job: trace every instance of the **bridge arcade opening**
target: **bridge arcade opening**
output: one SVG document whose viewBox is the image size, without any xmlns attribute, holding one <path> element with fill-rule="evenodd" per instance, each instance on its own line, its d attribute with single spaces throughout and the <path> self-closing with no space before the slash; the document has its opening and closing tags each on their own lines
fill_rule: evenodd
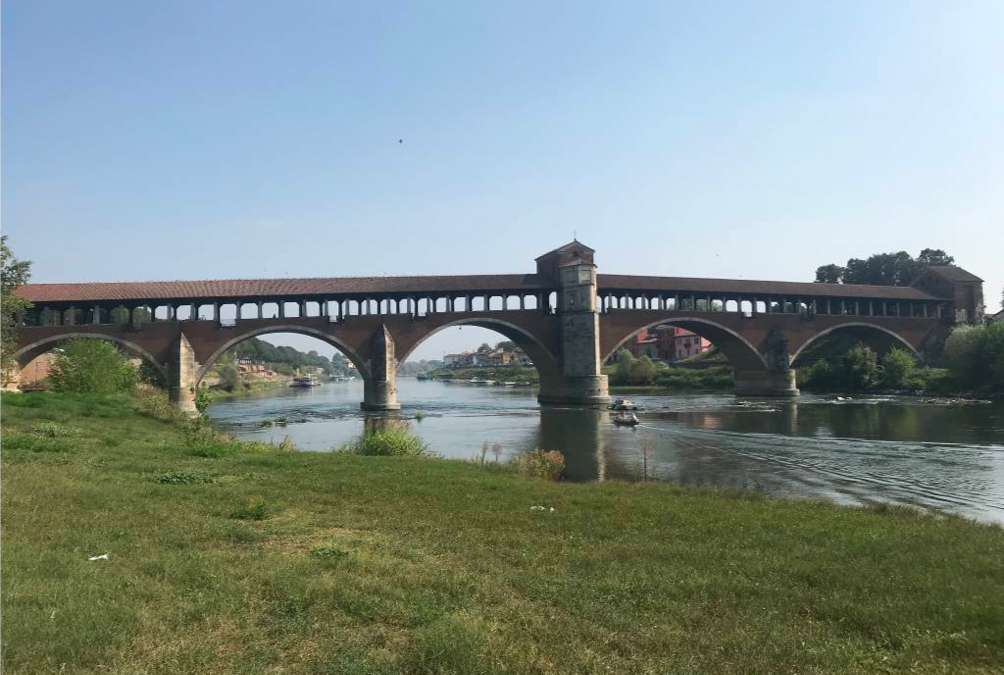
<svg viewBox="0 0 1004 675">
<path fill-rule="evenodd" d="M 41 348 L 72 336 L 110 339 L 148 357 L 169 379 L 172 401 L 194 411 L 193 392 L 199 381 L 218 356 L 243 339 L 267 333 L 291 332 L 314 336 L 337 348 L 352 361 L 366 384 L 362 408 L 376 410 L 397 409 L 396 368 L 425 339 L 448 326 L 473 325 L 493 329 L 524 348 L 540 372 L 539 402 L 548 405 L 602 405 L 610 399 L 600 364 L 633 334 L 648 326 L 672 323 L 709 338 L 726 354 L 735 369 L 738 394 L 796 395 L 792 362 L 818 336 L 844 330 L 881 331 L 921 355 L 957 322 L 978 322 L 982 308 L 981 280 L 958 267 L 929 268 L 915 286 L 900 287 L 597 274 L 593 249 L 575 240 L 537 258 L 535 273 L 500 275 L 325 278 L 62 284 L 28 284 L 17 291 L 34 305 L 20 317 L 18 361 L 23 367 Z"/>
</svg>

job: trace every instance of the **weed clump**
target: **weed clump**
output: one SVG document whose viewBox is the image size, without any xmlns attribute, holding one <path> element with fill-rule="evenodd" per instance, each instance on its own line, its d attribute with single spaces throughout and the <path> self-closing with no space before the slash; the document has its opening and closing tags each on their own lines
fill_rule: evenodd
<svg viewBox="0 0 1004 675">
<path fill-rule="evenodd" d="M 54 422 L 44 422 L 34 426 L 32 430 L 32 434 L 39 437 L 54 439 L 59 438 L 73 438 L 81 436 L 80 430 Z"/>
<path fill-rule="evenodd" d="M 243 520 L 248 520 L 259 521 L 267 519 L 276 513 L 278 509 L 268 504 L 262 499 L 253 499 L 236 507 L 231 514 L 232 518 Z"/>
<path fill-rule="evenodd" d="M 162 484 L 185 485 L 195 483 L 215 483 L 216 479 L 208 475 L 196 472 L 173 471 L 157 474 L 155 481 Z"/>
<path fill-rule="evenodd" d="M 206 427 L 196 426 L 189 430 L 187 440 L 190 454 L 194 456 L 216 459 L 233 455 L 240 448 L 240 443 L 223 434 L 218 433 Z"/>
<path fill-rule="evenodd" d="M 348 557 L 349 553 L 342 549 L 331 546 L 325 546 L 316 548 L 311 552 L 311 556 L 318 558 L 331 558 L 335 559 Z"/>
<path fill-rule="evenodd" d="M 405 422 L 390 422 L 375 430 L 367 430 L 358 438 L 342 447 L 339 451 L 368 456 L 426 456 L 430 454 L 426 442 L 419 437 L 411 433 L 410 428 Z"/>
<path fill-rule="evenodd" d="M 33 434 L 10 434 L 5 437 L 2 444 L 3 450 L 8 452 L 15 451 L 46 452 L 66 452 L 70 450 L 69 446 L 63 441 L 59 439 Z"/>
<path fill-rule="evenodd" d="M 560 479 L 565 467 L 565 457 L 557 450 L 547 451 L 538 448 L 527 454 L 518 455 L 513 458 L 512 462 L 516 468 L 518 474 L 525 477 L 545 478 L 556 482 Z"/>
</svg>

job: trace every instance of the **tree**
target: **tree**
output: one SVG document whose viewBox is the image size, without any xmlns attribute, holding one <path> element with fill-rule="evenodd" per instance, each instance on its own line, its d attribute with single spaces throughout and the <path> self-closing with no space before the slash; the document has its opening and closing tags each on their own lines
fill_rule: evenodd
<svg viewBox="0 0 1004 675">
<path fill-rule="evenodd" d="M 137 369 L 130 364 L 127 357 L 108 341 L 90 338 L 76 338 L 64 343 L 61 352 L 57 353 L 50 369 L 49 379 L 55 391 L 95 394 L 106 394 L 129 391 L 137 384 L 139 377 Z"/>
<path fill-rule="evenodd" d="M 509 351 L 513 351 L 519 349 L 515 342 L 507 340 L 498 342 L 495 346 L 495 349 L 500 349 Z"/>
<path fill-rule="evenodd" d="M 879 372 L 877 356 L 873 350 L 859 342 L 855 347 L 848 351 L 841 359 L 846 372 L 847 384 L 851 389 L 860 390 L 866 390 L 877 384 Z"/>
<path fill-rule="evenodd" d="M 654 364 L 648 356 L 644 356 L 639 359 L 635 359 L 629 369 L 629 373 L 628 377 L 630 384 L 641 385 L 646 385 L 650 383 L 655 373 L 655 368 Z"/>
<path fill-rule="evenodd" d="M 617 359 L 617 366 L 611 378 L 611 383 L 617 385 L 623 385 L 629 382 L 631 368 L 636 359 L 632 355 L 627 349 L 623 349 L 618 352 Z"/>
<path fill-rule="evenodd" d="M 13 379 L 17 371 L 17 365 L 14 359 L 17 343 L 17 316 L 30 307 L 30 303 L 15 295 L 16 288 L 28 282 L 30 275 L 31 261 L 18 261 L 7 245 L 7 236 L 0 237 L 0 383 L 5 385 Z"/>
<path fill-rule="evenodd" d="M 941 249 L 926 249 L 922 250 L 916 259 L 905 251 L 875 254 L 866 259 L 850 258 L 845 266 L 833 264 L 821 266 L 816 269 L 816 282 L 877 285 L 909 285 L 926 267 L 950 265 L 954 263 L 954 258 Z"/>
<path fill-rule="evenodd" d="M 477 353 L 490 353 L 492 350 L 491 346 L 487 343 L 481 343 L 483 344 L 476 349 Z"/>
<path fill-rule="evenodd" d="M 240 380 L 238 372 L 235 366 L 231 361 L 217 366 L 216 370 L 219 378 L 219 386 L 226 391 L 231 392 L 236 388 Z"/>
<path fill-rule="evenodd" d="M 1004 322 L 996 322 L 987 325 L 979 326 L 960 326 L 954 329 L 945 344 L 945 354 L 951 374 L 958 384 L 966 388 L 991 390 L 995 393 L 1004 393 Z"/>
<path fill-rule="evenodd" d="M 915 357 L 904 349 L 893 347 L 881 359 L 882 370 L 881 379 L 884 387 L 892 389 L 902 389 L 910 387 L 911 381 L 916 373 L 917 365 Z"/>
<path fill-rule="evenodd" d="M 818 283 L 839 283 L 843 275 L 846 271 L 844 267 L 834 264 L 817 267 L 815 281 Z"/>
</svg>

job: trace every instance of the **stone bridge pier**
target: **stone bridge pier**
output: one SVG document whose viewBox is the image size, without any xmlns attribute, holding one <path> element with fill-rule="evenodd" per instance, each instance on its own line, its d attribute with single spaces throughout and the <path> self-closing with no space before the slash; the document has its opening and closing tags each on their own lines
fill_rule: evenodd
<svg viewBox="0 0 1004 675">
<path fill-rule="evenodd" d="M 395 355 L 395 342 L 386 325 L 382 324 L 374 333 L 370 341 L 370 355 L 367 365 L 368 373 L 364 373 L 364 398 L 360 408 L 369 411 L 384 411 L 401 409 L 397 399 L 396 372 L 398 364 Z"/>
<path fill-rule="evenodd" d="M 199 370 L 200 365 L 197 361 L 195 351 L 183 332 L 181 333 L 170 350 L 167 367 L 168 385 L 168 393 L 170 401 L 190 416 L 196 416 L 198 412 L 195 405 L 195 393 L 198 382 Z"/>
</svg>

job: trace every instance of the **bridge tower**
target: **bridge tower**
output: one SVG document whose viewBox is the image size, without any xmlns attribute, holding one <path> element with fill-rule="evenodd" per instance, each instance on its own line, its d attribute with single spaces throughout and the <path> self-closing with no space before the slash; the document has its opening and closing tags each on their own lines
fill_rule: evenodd
<svg viewBox="0 0 1004 675">
<path fill-rule="evenodd" d="M 599 315 L 597 305 L 597 282 L 594 250 L 574 239 L 572 242 L 547 253 L 536 259 L 538 276 L 557 285 L 556 317 L 559 322 L 560 358 L 560 373 L 553 375 L 541 375 L 539 402 L 545 404 L 600 405 L 610 402 L 606 375 L 601 374 Z"/>
</svg>

